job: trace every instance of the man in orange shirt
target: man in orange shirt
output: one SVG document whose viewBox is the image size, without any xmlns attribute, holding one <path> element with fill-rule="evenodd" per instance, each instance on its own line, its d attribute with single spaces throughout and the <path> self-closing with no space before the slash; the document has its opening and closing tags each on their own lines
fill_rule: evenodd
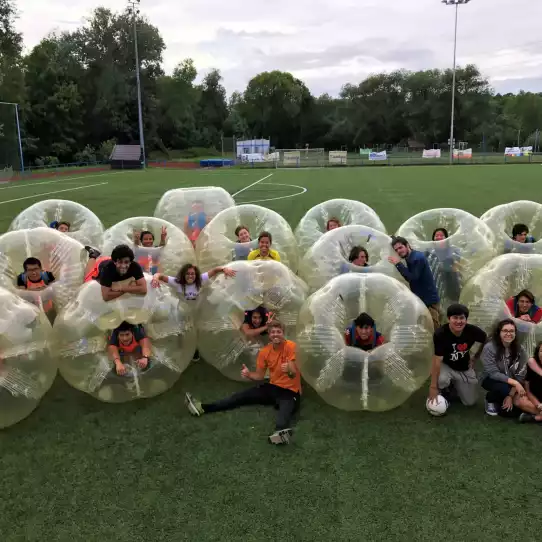
<svg viewBox="0 0 542 542">
<path fill-rule="evenodd" d="M 199 416 L 209 413 L 229 410 L 246 405 L 273 405 L 278 410 L 276 420 L 275 432 L 268 437 L 270 444 L 289 444 L 292 433 L 291 423 L 293 415 L 299 408 L 301 392 L 301 381 L 300 374 L 295 361 L 296 357 L 296 346 L 294 342 L 285 339 L 283 326 L 279 321 L 274 320 L 268 324 L 269 344 L 261 349 L 258 355 L 256 371 L 252 372 L 243 364 L 241 376 L 248 380 L 261 382 L 258 386 L 236 393 L 230 397 L 213 403 L 203 404 L 194 398 L 190 393 L 186 393 L 186 404 L 190 413 L 195 416 Z M 269 383 L 263 382 L 268 369 L 270 378 Z"/>
</svg>

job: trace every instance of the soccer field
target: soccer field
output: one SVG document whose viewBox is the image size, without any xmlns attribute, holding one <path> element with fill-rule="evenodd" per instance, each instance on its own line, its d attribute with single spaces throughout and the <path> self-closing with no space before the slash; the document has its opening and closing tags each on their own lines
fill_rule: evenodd
<svg viewBox="0 0 542 542">
<path fill-rule="evenodd" d="M 539 428 L 484 416 L 483 403 L 471 410 L 455 404 L 442 419 L 430 418 L 425 409 L 426 387 L 418 392 L 403 407 L 387 413 L 346 413 L 327 406 L 307 385 L 294 442 L 290 447 L 271 447 L 265 439 L 273 427 L 273 411 L 263 407 L 243 409 L 193 420 L 182 405 L 185 390 L 211 401 L 245 386 L 231 381 L 203 362 L 193 363 L 172 390 L 156 398 L 124 404 L 104 404 L 69 387 L 60 376 L 31 417 L 0 433 L 0 530 L 2 542 L 35 541 L 135 542 L 144 541 L 284 541 L 460 541 L 539 540 L 540 531 L 536 516 L 540 498 Z M 240 203 L 256 203 L 281 213 L 293 227 L 312 205 L 337 197 L 360 200 L 375 209 L 391 234 L 411 215 L 435 207 L 460 207 L 478 216 L 494 205 L 520 199 L 542 201 L 542 168 L 538 165 L 436 167 L 194 171 L 149 169 L 143 172 L 109 172 L 23 181 L 0 185 L 0 231 L 5 231 L 16 214 L 41 199 L 70 199 L 91 208 L 108 227 L 130 216 L 151 216 L 161 195 L 168 189 L 193 186 L 222 186 Z"/>
</svg>

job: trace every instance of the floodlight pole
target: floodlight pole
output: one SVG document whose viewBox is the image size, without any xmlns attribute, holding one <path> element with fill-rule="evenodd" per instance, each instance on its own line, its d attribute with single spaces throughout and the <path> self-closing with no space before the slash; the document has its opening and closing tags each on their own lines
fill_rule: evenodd
<svg viewBox="0 0 542 542">
<path fill-rule="evenodd" d="M 453 70 L 452 95 L 451 116 L 450 139 L 450 165 L 453 165 L 454 130 L 455 114 L 455 102 L 456 80 L 456 69 L 457 47 L 458 14 L 459 5 L 466 4 L 471 0 L 441 0 L 446 5 L 455 5 L 455 20 L 454 43 Z"/>
<path fill-rule="evenodd" d="M 141 94 L 140 71 L 140 66 L 138 49 L 137 28 L 137 16 L 139 13 L 139 9 L 135 7 L 140 5 L 140 0 L 127 0 L 132 9 L 134 38 L 135 60 L 138 107 L 138 116 L 139 130 L 140 144 L 143 156 L 143 168 L 146 168 L 145 146 L 143 125 L 142 104 Z"/>
<path fill-rule="evenodd" d="M 16 125 L 17 129 L 19 151 L 20 155 L 21 173 L 24 173 L 24 159 L 23 154 L 21 134 L 19 117 L 18 108 L 19 107 L 17 103 L 5 102 L 0 102 L 1 105 L 13 105 L 15 108 Z"/>
</svg>

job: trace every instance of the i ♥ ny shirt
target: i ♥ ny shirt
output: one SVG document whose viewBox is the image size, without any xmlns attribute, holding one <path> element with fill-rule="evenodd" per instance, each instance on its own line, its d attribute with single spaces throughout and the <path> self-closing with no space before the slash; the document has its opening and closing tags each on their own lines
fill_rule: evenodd
<svg viewBox="0 0 542 542">
<path fill-rule="evenodd" d="M 485 343 L 487 336 L 483 330 L 476 326 L 467 323 L 460 336 L 451 333 L 448 323 L 435 331 L 433 338 L 435 356 L 443 357 L 443 362 L 455 371 L 468 371 L 470 362 L 470 350 L 475 343 Z"/>
</svg>

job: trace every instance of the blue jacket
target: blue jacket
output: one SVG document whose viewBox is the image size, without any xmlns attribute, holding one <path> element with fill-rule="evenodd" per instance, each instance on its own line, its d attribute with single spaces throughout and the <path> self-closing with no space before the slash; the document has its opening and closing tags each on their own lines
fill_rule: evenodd
<svg viewBox="0 0 542 542">
<path fill-rule="evenodd" d="M 439 297 L 434 278 L 427 260 L 423 253 L 413 250 L 409 254 L 406 259 L 406 266 L 401 262 L 396 265 L 396 268 L 409 284 L 412 292 L 420 298 L 427 306 L 439 303 Z"/>
</svg>

